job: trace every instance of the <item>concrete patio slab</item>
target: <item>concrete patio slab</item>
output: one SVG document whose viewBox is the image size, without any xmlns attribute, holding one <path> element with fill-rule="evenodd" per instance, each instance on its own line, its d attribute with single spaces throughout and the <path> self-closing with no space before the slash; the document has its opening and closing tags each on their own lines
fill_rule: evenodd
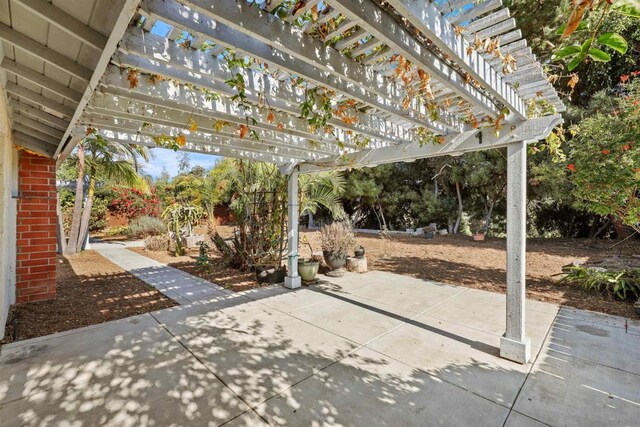
<svg viewBox="0 0 640 427">
<path fill-rule="evenodd" d="M 640 375 L 640 334 L 629 332 L 624 329 L 610 324 L 586 320 L 585 316 L 574 316 L 564 311 L 562 316 L 558 317 L 551 330 L 547 346 L 549 354 L 554 356 L 573 360 L 577 359 Z M 612 342 L 617 344 L 612 346 Z"/>
<path fill-rule="evenodd" d="M 474 289 L 470 289 L 430 311 L 424 315 L 435 319 L 454 322 L 469 327 L 494 335 L 502 335 L 506 328 L 506 304 L 504 295 Z M 527 300 L 525 304 L 526 322 L 526 334 L 532 341 L 532 349 L 534 355 L 538 352 L 551 325 L 559 310 L 558 306 L 531 300 Z"/>
<path fill-rule="evenodd" d="M 59 390 L 72 381 L 98 370 L 107 375 L 108 369 L 129 364 L 139 360 L 180 348 L 179 343 L 149 314 L 128 318 L 67 332 L 14 343 L 2 347 L 0 377 L 0 405 L 13 400 L 30 396 L 50 389 Z"/>
<path fill-rule="evenodd" d="M 640 376 L 631 373 L 570 357 L 546 348 L 534 366 L 514 406 L 515 410 L 539 421 L 554 426 L 584 426 L 588 425 L 609 426 L 613 425 L 630 426 L 638 425 L 640 414 Z"/>
<path fill-rule="evenodd" d="M 357 345 L 328 332 L 256 303 L 249 303 L 242 306 L 224 308 L 214 312 L 192 317 L 166 326 L 169 331 L 233 390 L 251 404 L 257 404 L 311 375 L 356 349 Z"/>
<path fill-rule="evenodd" d="M 502 425 L 510 410 L 424 373 L 407 365 L 368 349 L 361 349 L 352 355 L 329 367 L 321 375 L 315 376 L 257 407 L 256 411 L 274 425 L 344 425 L 367 426 L 381 425 L 394 426 L 442 425 L 459 426 L 469 425 L 480 426 L 491 426 Z"/>
<path fill-rule="evenodd" d="M 500 337 L 456 324 L 437 320 L 424 316 L 420 316 L 368 344 L 367 347 L 435 376 L 454 385 L 507 407 L 511 407 L 530 369 L 528 365 L 521 365 L 499 358 Z"/>
<path fill-rule="evenodd" d="M 76 379 L 63 389 L 44 390 L 0 407 L 0 418 L 5 426 L 48 425 L 101 425 L 108 426 L 173 425 L 212 425 L 219 424 L 250 409 L 187 351 L 182 348 L 123 365 L 113 365 L 106 368 L 97 363 L 93 370 Z"/>
<path fill-rule="evenodd" d="M 507 420 L 503 427 L 543 427 L 547 426 L 547 425 L 514 411 L 511 411 Z"/>
<path fill-rule="evenodd" d="M 376 338 L 402 324 L 402 320 L 396 316 L 391 316 L 383 310 L 377 310 L 365 300 L 359 299 L 352 294 L 344 298 L 335 297 L 325 300 L 309 308 L 303 308 L 293 311 L 291 315 L 301 320 L 318 326 L 327 331 L 360 344 L 364 344 Z"/>
<path fill-rule="evenodd" d="M 166 292 L 215 291 L 201 300 L 152 313 L 4 346 L 0 353 L 0 417 L 3 425 L 228 425 L 235 426 L 278 425 L 485 425 L 528 426 L 551 425 L 633 425 L 640 416 L 640 393 L 637 356 L 640 345 L 637 323 L 618 318 L 564 308 L 527 300 L 528 329 L 535 347 L 543 348 L 531 365 L 521 365 L 498 358 L 499 343 L 504 327 L 504 296 L 384 273 L 351 274 L 294 291 L 274 286 L 237 293 L 220 292 L 214 285 L 159 268 L 153 267 L 140 277 L 169 274 L 161 280 L 175 280 Z"/>
</svg>

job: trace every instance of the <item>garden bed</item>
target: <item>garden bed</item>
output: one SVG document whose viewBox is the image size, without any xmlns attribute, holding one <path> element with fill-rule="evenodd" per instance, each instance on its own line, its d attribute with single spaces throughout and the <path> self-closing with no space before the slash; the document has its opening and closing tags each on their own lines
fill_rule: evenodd
<svg viewBox="0 0 640 427">
<path fill-rule="evenodd" d="M 2 343 L 32 338 L 145 313 L 177 305 L 176 303 L 134 276 L 115 265 L 94 251 L 88 251 L 66 257 L 58 256 L 56 278 L 57 296 L 54 300 L 16 304 L 10 310 L 6 333 Z"/>
</svg>

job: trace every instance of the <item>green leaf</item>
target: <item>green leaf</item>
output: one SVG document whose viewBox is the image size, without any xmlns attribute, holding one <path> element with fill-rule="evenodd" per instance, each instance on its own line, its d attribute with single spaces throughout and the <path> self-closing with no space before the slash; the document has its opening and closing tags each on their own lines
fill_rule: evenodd
<svg viewBox="0 0 640 427">
<path fill-rule="evenodd" d="M 617 51 L 622 54 L 626 53 L 628 49 L 628 44 L 626 40 L 620 35 L 616 33 L 604 33 L 597 39 L 598 43 L 602 44 L 611 48 Z"/>
<path fill-rule="evenodd" d="M 581 48 L 580 48 L 582 53 L 587 53 L 592 44 L 592 40 L 593 39 L 589 38 L 582 44 Z"/>
<path fill-rule="evenodd" d="M 611 56 L 607 53 L 599 49 L 595 48 L 590 48 L 588 54 L 593 60 L 601 62 L 608 62 L 611 60 Z"/>
<path fill-rule="evenodd" d="M 586 58 L 586 54 L 582 53 L 579 53 L 575 58 L 571 60 L 567 66 L 568 71 L 572 71 Z"/>
<path fill-rule="evenodd" d="M 640 18 L 640 0 L 618 0 L 612 4 L 612 9 L 622 14 L 627 15 L 633 17 Z"/>
<path fill-rule="evenodd" d="M 579 46 L 575 45 L 570 45 L 572 46 L 567 46 L 560 49 L 553 54 L 554 59 L 559 59 L 574 55 L 580 52 L 581 52 L 581 48 Z"/>
</svg>

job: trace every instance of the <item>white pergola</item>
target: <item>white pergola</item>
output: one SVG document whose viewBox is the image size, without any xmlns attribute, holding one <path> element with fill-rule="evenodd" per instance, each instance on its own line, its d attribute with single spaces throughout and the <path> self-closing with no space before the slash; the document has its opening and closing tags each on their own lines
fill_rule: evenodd
<svg viewBox="0 0 640 427">
<path fill-rule="evenodd" d="M 107 139 L 153 147 L 168 139 L 180 144 L 180 150 L 276 163 L 289 177 L 288 288 L 299 288 L 297 174 L 362 167 L 489 149 L 508 147 L 507 226 L 507 327 L 501 343 L 501 356 L 524 364 L 530 359 L 530 344 L 525 335 L 526 144 L 546 137 L 561 120 L 564 107 L 501 0 L 120 0 L 112 3 L 99 0 L 0 0 L 3 82 L 10 100 L 14 144 L 61 161 L 71 152 L 89 128 Z M 310 115 L 301 114 L 304 103 L 311 107 Z M 240 77 L 244 89 L 228 81 Z"/>
</svg>

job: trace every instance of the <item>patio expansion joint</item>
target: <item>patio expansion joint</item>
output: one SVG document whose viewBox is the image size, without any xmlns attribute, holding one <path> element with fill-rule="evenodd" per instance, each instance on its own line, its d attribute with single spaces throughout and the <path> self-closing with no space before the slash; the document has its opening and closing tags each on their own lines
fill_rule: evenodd
<svg viewBox="0 0 640 427">
<path fill-rule="evenodd" d="M 550 323 L 538 352 L 536 354 L 534 360 L 530 364 L 528 371 L 523 381 L 518 390 L 509 410 L 509 412 L 502 426 L 505 427 L 506 423 L 513 412 L 515 412 L 525 416 L 543 424 L 549 425 L 527 414 L 523 414 L 513 409 L 515 407 L 519 397 L 525 385 L 531 374 L 531 373 L 548 341 L 552 330 L 555 323 L 560 313 L 560 309 L 558 309 L 554 318 Z"/>
<path fill-rule="evenodd" d="M 255 406 L 250 405 L 241 395 L 237 393 L 219 376 L 213 371 L 209 367 L 204 361 L 191 351 L 191 349 L 182 342 L 180 338 L 173 333 L 168 327 L 151 313 L 150 312 L 151 317 L 170 335 L 174 338 L 179 345 L 185 350 L 201 365 L 209 372 L 230 392 L 250 409 L 239 414 L 225 421 L 222 425 L 226 424 L 246 414 L 250 411 L 254 413 L 269 426 L 269 422 L 264 418 L 255 410 Z"/>
</svg>

